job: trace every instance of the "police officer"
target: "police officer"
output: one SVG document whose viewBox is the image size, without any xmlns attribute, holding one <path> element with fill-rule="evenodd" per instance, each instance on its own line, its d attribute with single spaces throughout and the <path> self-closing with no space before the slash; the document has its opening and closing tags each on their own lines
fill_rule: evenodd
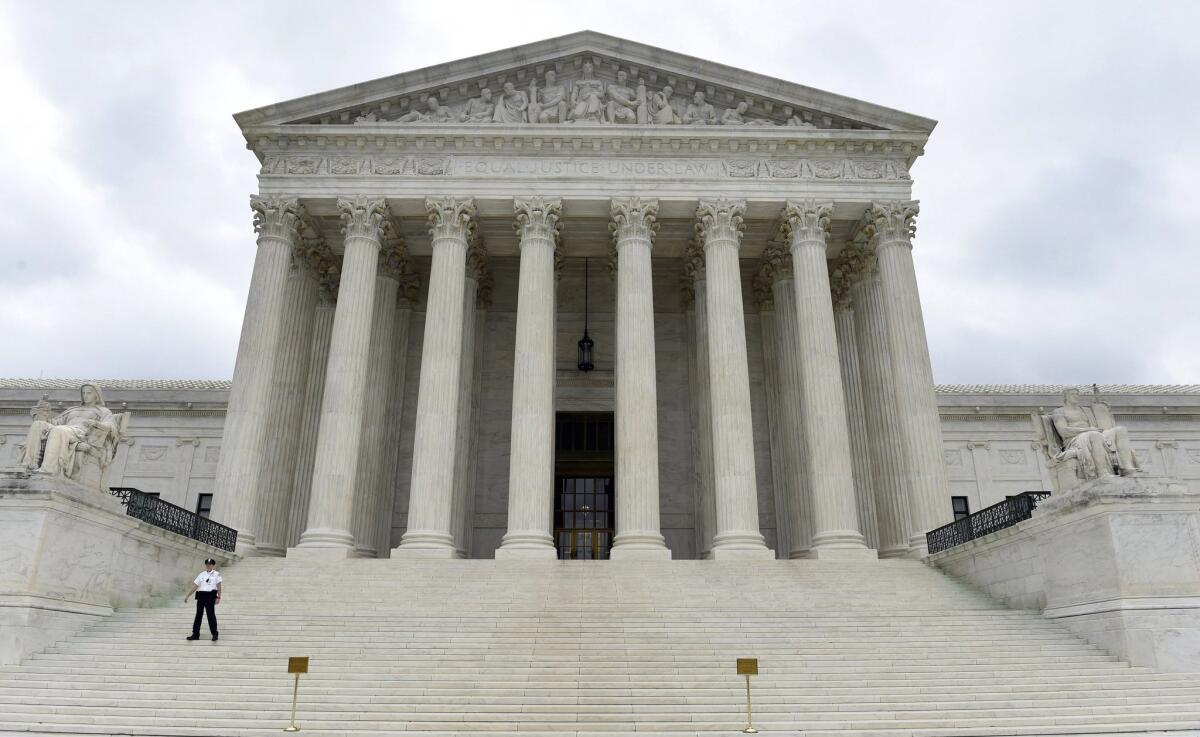
<svg viewBox="0 0 1200 737">
<path fill-rule="evenodd" d="M 205 569 L 196 577 L 190 590 L 184 597 L 185 603 L 192 593 L 196 593 L 196 612 L 191 635 L 185 639 L 191 641 L 198 640 L 202 617 L 207 613 L 208 625 L 214 642 L 218 640 L 218 630 L 214 607 L 220 602 L 222 589 L 222 578 L 219 572 L 214 569 L 215 559 L 205 559 Z"/>
</svg>

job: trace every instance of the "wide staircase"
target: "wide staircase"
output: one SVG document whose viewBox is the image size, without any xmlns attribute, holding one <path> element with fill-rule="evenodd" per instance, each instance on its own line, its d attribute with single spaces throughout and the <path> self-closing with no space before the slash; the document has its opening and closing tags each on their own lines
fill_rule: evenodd
<svg viewBox="0 0 1200 737">
<path fill-rule="evenodd" d="M 528 732 L 577 735 L 735 733 L 745 726 L 745 680 L 734 672 L 737 657 L 758 657 L 760 674 L 753 678 L 754 723 L 760 731 L 808 735 L 990 735 L 1130 732 L 1200 728 L 1200 678 L 1129 667 L 1034 613 L 1007 610 L 986 597 L 914 561 L 671 562 L 667 563 L 360 560 L 315 563 L 255 558 L 227 569 L 220 642 L 186 642 L 192 606 L 126 610 L 17 667 L 0 669 L 0 731 L 151 735 L 276 735 L 288 723 L 293 684 L 286 667 L 287 656 L 310 656 L 310 673 L 301 677 L 298 719 L 304 734 L 361 736 L 386 734 L 505 735 Z"/>
</svg>

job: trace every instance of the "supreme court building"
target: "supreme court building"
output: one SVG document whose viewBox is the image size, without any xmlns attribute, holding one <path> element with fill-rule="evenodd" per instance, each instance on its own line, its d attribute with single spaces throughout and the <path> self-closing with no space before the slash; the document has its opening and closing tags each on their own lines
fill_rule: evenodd
<svg viewBox="0 0 1200 737">
<path fill-rule="evenodd" d="M 253 208 L 257 251 L 215 477 L 213 518 L 240 530 L 239 549 L 267 555 L 594 558 L 870 557 L 920 554 L 925 532 L 952 519 L 942 435 L 913 260 L 917 214 L 910 173 L 936 123 L 922 117 L 600 34 L 583 32 L 274 104 L 235 116 L 261 167 Z"/>
</svg>

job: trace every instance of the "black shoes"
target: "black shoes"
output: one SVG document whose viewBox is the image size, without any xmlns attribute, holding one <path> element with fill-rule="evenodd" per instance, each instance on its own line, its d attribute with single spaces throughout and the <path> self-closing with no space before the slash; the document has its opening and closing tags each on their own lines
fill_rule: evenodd
<svg viewBox="0 0 1200 737">
<path fill-rule="evenodd" d="M 199 635 L 193 635 L 187 636 L 186 640 L 190 641 L 194 641 L 199 639 Z"/>
<path fill-rule="evenodd" d="M 218 641 L 219 635 L 217 634 L 213 634 L 211 639 L 215 642 L 216 641 Z"/>
</svg>

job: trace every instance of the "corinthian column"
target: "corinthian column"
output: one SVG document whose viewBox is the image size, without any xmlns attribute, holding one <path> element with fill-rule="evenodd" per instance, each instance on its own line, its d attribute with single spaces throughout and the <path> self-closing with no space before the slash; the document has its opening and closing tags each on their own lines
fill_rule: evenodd
<svg viewBox="0 0 1200 737">
<path fill-rule="evenodd" d="M 293 265 L 286 289 L 283 323 L 276 351 L 276 365 L 270 414 L 275 418 L 274 429 L 266 438 L 264 461 L 259 480 L 259 518 L 258 552 L 264 555 L 283 556 L 287 548 L 289 516 L 305 407 L 302 401 L 311 358 L 311 349 L 320 275 L 327 269 L 330 257 L 319 235 L 297 247 L 293 254 Z"/>
<path fill-rule="evenodd" d="M 297 198 L 267 198 L 252 195 L 251 201 L 258 244 L 223 431 L 222 448 L 216 474 L 213 519 L 238 530 L 237 553 L 254 555 L 258 530 L 258 477 L 262 470 L 276 356 L 285 303 L 285 295 L 292 253 L 299 241 L 299 228 L 304 211 Z"/>
<path fill-rule="evenodd" d="M 378 262 L 382 233 L 388 215 L 386 201 L 357 196 L 353 199 L 337 199 L 343 225 L 344 254 L 330 347 L 330 355 L 322 404 L 307 525 L 296 549 L 306 555 L 346 557 L 353 551 L 352 516 L 362 434 L 363 413 Z"/>
<path fill-rule="evenodd" d="M 859 528 L 845 406 L 830 294 L 825 245 L 833 205 L 810 201 L 788 202 L 782 215 L 792 257 L 797 309 L 797 323 L 801 361 L 802 422 L 805 446 L 808 452 L 806 468 L 812 499 L 813 525 L 812 554 L 818 558 L 875 556 L 866 546 Z"/>
<path fill-rule="evenodd" d="M 617 256 L 616 413 L 616 484 L 620 500 L 616 507 L 616 532 L 611 553 L 612 559 L 671 559 L 660 529 L 660 517 L 655 346 L 651 256 L 659 202 L 635 198 L 613 199 L 611 203 L 612 226 Z"/>
<path fill-rule="evenodd" d="M 456 556 L 451 524 L 459 402 L 466 254 L 475 226 L 474 200 L 448 197 L 426 200 L 431 230 L 433 252 L 419 382 L 408 521 L 408 527 L 393 557 L 413 556 L 449 558 Z"/>
<path fill-rule="evenodd" d="M 713 559 L 773 557 L 759 529 L 747 353 L 739 258 L 744 200 L 701 200 L 697 213 L 697 232 L 705 252 L 708 331 L 709 378 L 716 509 L 716 529 L 711 550 Z"/>
<path fill-rule="evenodd" d="M 697 558 L 710 558 L 716 515 L 709 382 L 706 295 L 706 283 L 703 251 L 697 241 L 692 240 L 686 248 L 684 258 L 683 288 L 685 303 L 691 303 L 691 316 L 689 351 L 689 393 L 691 404 L 693 428 L 692 441 L 696 490 L 696 504 Z"/>
<path fill-rule="evenodd" d="M 514 557 L 557 558 L 552 536 L 554 447 L 555 249 L 561 212 L 561 200 L 532 197 L 514 201 L 516 228 L 520 238 L 520 263 L 512 415 L 509 490 L 508 530 L 496 552 L 496 558 Z"/>
<path fill-rule="evenodd" d="M 878 261 L 882 294 L 903 448 L 905 453 L 911 518 L 910 544 L 915 554 L 924 555 L 927 551 L 925 533 L 951 521 L 952 511 L 949 502 L 949 486 L 945 466 L 939 413 L 934 391 L 931 365 L 912 255 L 912 240 L 915 230 L 914 221 L 919 209 L 915 201 L 893 201 L 873 204 L 865 216 Z"/>
<path fill-rule="evenodd" d="M 770 254 L 770 285 L 775 311 L 776 352 L 778 369 L 778 403 L 771 409 L 779 418 L 779 443 L 782 457 L 783 489 L 787 497 L 789 558 L 806 558 L 811 548 L 812 528 L 811 497 L 806 476 L 806 450 L 804 444 L 802 420 L 803 412 L 801 384 L 801 357 L 797 320 L 796 295 L 791 258 L 784 247 Z"/>
<path fill-rule="evenodd" d="M 468 249 L 466 276 L 464 285 L 463 326 L 457 431 L 455 472 L 451 528 L 455 538 L 457 558 L 469 558 L 469 507 L 475 488 L 474 461 L 477 398 L 476 367 L 476 348 L 481 327 L 476 308 L 481 283 L 489 280 L 486 250 L 477 242 Z"/>
<path fill-rule="evenodd" d="M 380 253 L 373 310 L 362 433 L 363 439 L 359 453 L 359 466 L 354 490 L 353 527 L 357 556 L 362 557 L 377 557 L 376 537 L 377 521 L 374 516 L 380 507 L 379 498 L 392 486 L 392 479 L 386 474 L 385 459 L 387 452 L 385 444 L 389 435 L 387 417 L 393 393 L 401 390 L 392 383 L 397 294 L 401 277 L 407 264 L 407 252 L 401 239 L 393 232 L 389 232 Z"/>
<path fill-rule="evenodd" d="M 831 267 L 830 277 L 842 381 L 847 416 L 856 502 L 861 531 L 869 548 L 878 548 L 877 519 L 869 443 L 866 427 L 860 363 L 855 336 L 856 310 L 852 307 L 851 282 L 860 253 L 848 248 Z"/>
</svg>

